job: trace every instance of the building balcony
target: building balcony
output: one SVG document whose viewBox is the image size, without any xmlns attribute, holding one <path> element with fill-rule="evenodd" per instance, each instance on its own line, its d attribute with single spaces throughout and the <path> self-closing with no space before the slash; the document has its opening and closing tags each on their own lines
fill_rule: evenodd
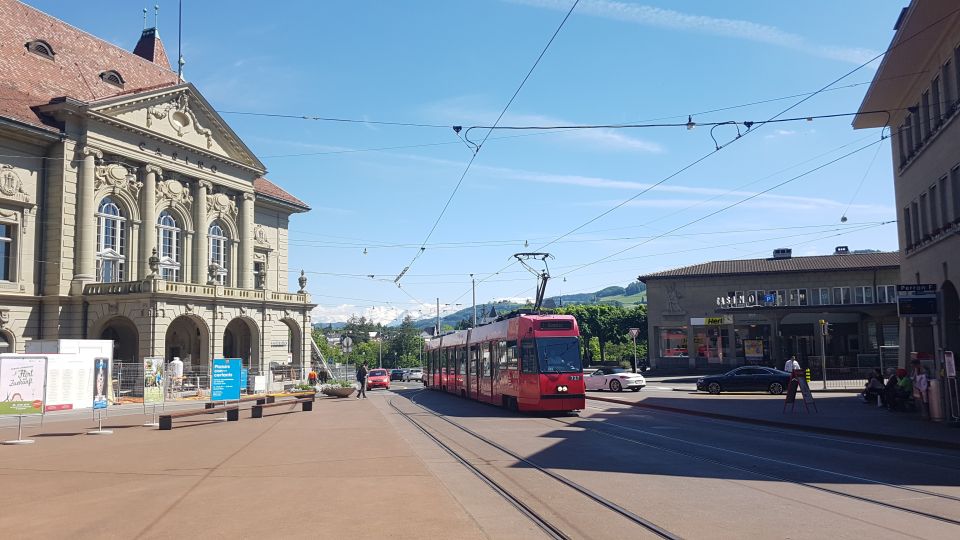
<svg viewBox="0 0 960 540">
<path fill-rule="evenodd" d="M 157 296 L 175 298 L 179 297 L 197 299 L 280 303 L 295 304 L 310 304 L 310 295 L 306 293 L 288 293 L 259 289 L 234 288 L 217 285 L 202 285 L 190 283 L 172 282 L 161 279 L 153 279 L 140 281 L 85 284 L 82 295 L 90 297 L 115 296 Z"/>
</svg>

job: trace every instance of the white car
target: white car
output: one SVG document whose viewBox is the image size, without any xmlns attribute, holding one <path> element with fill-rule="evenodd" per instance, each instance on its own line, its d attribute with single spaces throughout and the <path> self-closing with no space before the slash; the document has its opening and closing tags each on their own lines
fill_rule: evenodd
<svg viewBox="0 0 960 540">
<path fill-rule="evenodd" d="M 421 368 L 413 368 L 405 371 L 403 378 L 403 381 L 422 381 L 423 377 L 423 372 Z"/>
<path fill-rule="evenodd" d="M 633 373 L 622 368 L 618 367 L 602 367 L 589 374 L 585 373 L 584 379 L 586 390 L 609 390 L 617 392 L 627 389 L 636 392 L 643 388 L 646 384 L 644 377 L 638 373 Z"/>
</svg>

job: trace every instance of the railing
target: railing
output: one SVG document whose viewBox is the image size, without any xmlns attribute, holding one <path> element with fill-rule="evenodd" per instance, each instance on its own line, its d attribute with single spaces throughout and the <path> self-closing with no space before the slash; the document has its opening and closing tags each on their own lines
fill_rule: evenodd
<svg viewBox="0 0 960 540">
<path fill-rule="evenodd" d="M 808 356 L 808 365 L 811 377 L 811 384 L 818 382 L 822 385 L 825 379 L 827 388 L 840 389 L 862 389 L 873 373 L 878 368 L 885 379 L 889 368 L 897 368 L 898 356 L 897 347 L 882 347 L 880 353 L 834 356 L 826 356 L 826 375 L 824 379 L 823 356 Z"/>
<path fill-rule="evenodd" d="M 85 285 L 83 294 L 88 296 L 121 295 L 151 293 L 181 294 L 196 297 L 218 297 L 254 301 L 273 301 L 291 303 L 305 303 L 309 301 L 308 294 L 278 292 L 259 289 L 232 288 L 215 285 L 205 285 L 167 281 L 161 279 L 111 283 L 93 283 Z"/>
<path fill-rule="evenodd" d="M 248 368 L 248 385 L 240 391 L 245 394 L 251 394 L 258 390 L 272 392 L 291 389 L 297 385 L 307 383 L 312 368 L 281 364 L 262 370 L 258 367 Z M 205 365 L 203 368 L 186 369 L 182 378 L 176 379 L 167 371 L 164 382 L 164 391 L 165 401 L 207 399 L 210 395 L 210 375 L 208 369 Z M 138 362 L 124 362 L 114 361 L 112 368 L 112 382 L 114 402 L 142 403 L 144 384 L 144 371 L 143 364 Z M 256 388 L 257 376 L 265 376 L 262 388 Z"/>
</svg>

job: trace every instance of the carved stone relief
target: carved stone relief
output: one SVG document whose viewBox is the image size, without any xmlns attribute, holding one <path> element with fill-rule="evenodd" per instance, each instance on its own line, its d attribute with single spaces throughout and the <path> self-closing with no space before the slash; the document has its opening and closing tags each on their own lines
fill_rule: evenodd
<svg viewBox="0 0 960 540">
<path fill-rule="evenodd" d="M 232 217 L 236 217 L 238 213 L 237 205 L 234 199 L 223 193 L 216 193 L 207 197 L 207 210 L 208 214 L 214 214 L 227 215 Z"/>
<path fill-rule="evenodd" d="M 671 283 L 666 286 L 667 305 L 665 313 L 672 314 L 682 314 L 684 311 L 679 301 L 682 296 L 678 290 L 676 283 Z"/>
<path fill-rule="evenodd" d="M 167 120 L 171 126 L 181 138 L 190 128 L 196 133 L 206 138 L 208 150 L 213 146 L 212 130 L 202 127 L 199 123 L 196 116 L 189 106 L 189 97 L 185 92 L 167 102 L 147 109 L 147 127 L 151 127 L 154 119 L 159 120 Z"/>
<path fill-rule="evenodd" d="M 95 175 L 95 188 L 99 189 L 104 186 L 108 186 L 113 193 L 123 191 L 127 191 L 135 198 L 139 196 L 139 191 L 143 187 L 143 183 L 137 180 L 135 172 L 120 164 L 109 164 L 96 167 Z"/>
<path fill-rule="evenodd" d="M 157 192 L 158 198 L 168 200 L 172 203 L 181 203 L 187 205 L 193 201 L 193 197 L 190 194 L 189 187 L 174 179 L 168 179 L 157 184 Z"/>
<path fill-rule="evenodd" d="M 7 197 L 24 202 L 30 202 L 30 197 L 23 191 L 23 183 L 11 165 L 0 165 L 0 194 Z"/>
<path fill-rule="evenodd" d="M 262 225 L 256 225 L 254 232 L 254 239 L 257 244 L 268 247 L 271 245 L 267 237 L 265 229 Z"/>
<path fill-rule="evenodd" d="M 10 323 L 11 319 L 10 310 L 0 310 L 0 328 Z"/>
</svg>

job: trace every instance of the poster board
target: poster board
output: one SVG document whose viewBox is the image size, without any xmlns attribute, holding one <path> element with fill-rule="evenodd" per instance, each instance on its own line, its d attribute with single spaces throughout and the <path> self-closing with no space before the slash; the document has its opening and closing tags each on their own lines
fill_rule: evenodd
<svg viewBox="0 0 960 540">
<path fill-rule="evenodd" d="M 41 356 L 12 356 L 0 357 L 0 415 L 35 415 L 44 413 L 46 373 L 46 358 Z"/>
<path fill-rule="evenodd" d="M 946 376 L 950 378 L 956 378 L 956 368 L 954 355 L 953 351 L 944 351 L 944 364 L 945 368 Z"/>
<path fill-rule="evenodd" d="M 237 358 L 229 359 L 213 359 L 211 382 L 211 401 L 219 401 L 240 400 L 241 359 Z"/>
<path fill-rule="evenodd" d="M 106 409 L 108 406 L 108 381 L 110 381 L 110 363 L 108 358 L 96 358 L 93 362 L 93 373 L 92 396 L 92 406 L 94 410 Z"/>
<path fill-rule="evenodd" d="M 763 360 L 764 352 L 763 353 L 764 347 L 762 340 L 745 339 L 747 340 L 743 340 L 744 351 L 746 360 L 751 361 L 759 361 Z"/>
<path fill-rule="evenodd" d="M 144 363 L 144 376 L 143 381 L 144 387 L 143 396 L 144 404 L 162 403 L 165 400 L 164 391 L 166 380 L 164 361 L 163 357 L 145 357 L 143 361 Z"/>
<path fill-rule="evenodd" d="M 798 388 L 800 390 L 805 408 L 809 412 L 811 404 L 816 412 L 818 412 L 811 391 L 807 382 L 803 377 L 792 377 L 788 384 L 784 406 L 784 412 L 786 412 L 787 405 L 791 405 L 791 412 L 795 406 Z"/>
<path fill-rule="evenodd" d="M 90 408 L 92 404 L 92 395 L 94 368 L 93 362 L 91 358 L 77 354 L 52 354 L 43 356 L 47 359 L 47 388 L 44 412 L 64 411 Z"/>
</svg>

